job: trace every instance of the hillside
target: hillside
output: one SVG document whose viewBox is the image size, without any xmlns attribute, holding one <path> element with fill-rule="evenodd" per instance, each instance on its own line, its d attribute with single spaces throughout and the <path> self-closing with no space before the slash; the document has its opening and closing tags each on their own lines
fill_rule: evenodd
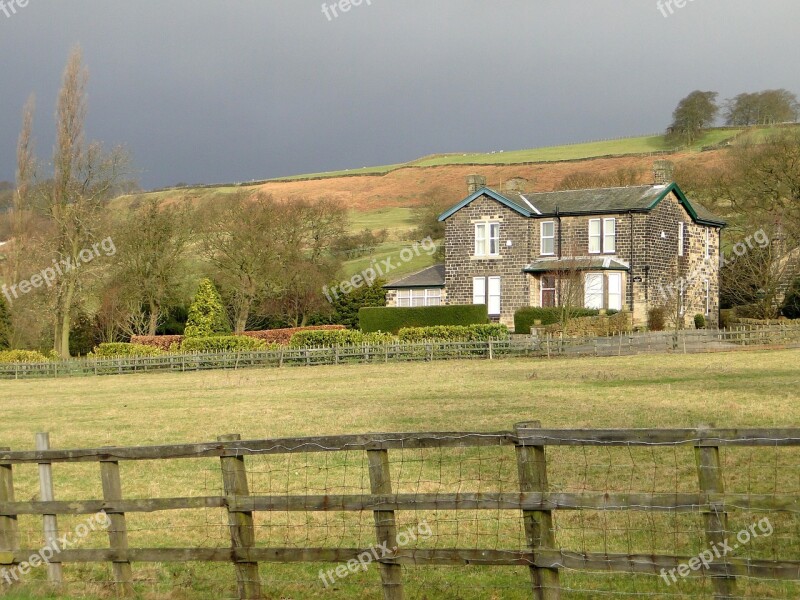
<svg viewBox="0 0 800 600">
<path fill-rule="evenodd" d="M 589 172 L 600 175 L 631 168 L 641 173 L 641 183 L 652 182 L 652 163 L 658 159 L 667 159 L 679 164 L 685 161 L 711 166 L 720 160 L 726 146 L 745 136 L 763 137 L 768 130 L 749 131 L 723 128 L 710 131 L 692 148 L 674 152 L 665 149 L 663 136 L 648 136 L 530 150 L 481 154 L 451 154 L 427 157 L 405 164 L 298 176 L 240 185 L 204 186 L 156 191 L 144 194 L 168 202 L 185 198 L 195 201 L 223 201 L 226 196 L 239 192 L 252 193 L 261 192 L 284 198 L 300 196 L 310 198 L 332 197 L 340 200 L 351 212 L 351 229 L 389 229 L 390 239 L 378 248 L 374 255 L 351 261 L 344 266 L 347 274 L 355 273 L 366 267 L 373 258 L 381 259 L 398 253 L 411 239 L 414 226 L 413 208 L 434 191 L 452 196 L 454 203 L 466 196 L 466 176 L 475 173 L 485 176 L 490 187 L 500 187 L 512 178 L 522 179 L 526 191 L 551 191 L 568 175 L 580 172 Z M 400 267 L 392 276 L 398 277 L 426 266 L 432 262 L 426 255 Z M 119 204 L 131 202 L 134 197 L 127 196 L 116 199 Z"/>
</svg>

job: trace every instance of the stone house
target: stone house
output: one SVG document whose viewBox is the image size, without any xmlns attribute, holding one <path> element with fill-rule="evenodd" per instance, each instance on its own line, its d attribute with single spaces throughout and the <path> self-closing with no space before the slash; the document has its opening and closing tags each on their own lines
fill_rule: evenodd
<svg viewBox="0 0 800 600">
<path fill-rule="evenodd" d="M 389 306 L 418 306 L 434 304 L 487 303 L 491 319 L 513 327 L 514 313 L 522 307 L 570 306 L 631 312 L 635 327 L 647 324 L 648 310 L 661 306 L 669 312 L 667 316 L 690 325 L 696 314 L 703 314 L 710 328 L 719 324 L 719 307 L 721 231 L 726 223 L 695 202 L 689 200 L 676 184 L 667 182 L 668 171 L 657 170 L 657 183 L 653 185 L 540 193 L 526 193 L 510 190 L 499 192 L 485 187 L 485 179 L 476 175 L 468 178 L 470 195 L 438 217 L 445 223 L 445 263 L 388 285 Z"/>
</svg>

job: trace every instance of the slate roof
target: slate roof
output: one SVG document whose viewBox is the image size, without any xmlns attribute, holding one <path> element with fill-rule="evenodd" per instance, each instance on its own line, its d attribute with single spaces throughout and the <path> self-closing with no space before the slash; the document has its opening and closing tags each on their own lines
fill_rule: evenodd
<svg viewBox="0 0 800 600">
<path fill-rule="evenodd" d="M 445 264 L 438 264 L 383 286 L 386 289 L 424 288 L 445 287 Z"/>
<path fill-rule="evenodd" d="M 625 213 L 630 212 L 649 212 L 673 191 L 695 221 L 701 224 L 719 227 L 724 227 L 726 223 L 697 202 L 690 201 L 675 183 L 667 186 L 653 186 L 653 185 L 522 194 L 517 192 L 506 192 L 502 194 L 488 188 L 479 190 L 440 216 L 438 220 L 443 221 L 482 195 L 486 195 L 527 217 L 551 216 L 560 215 L 564 216 Z"/>
<path fill-rule="evenodd" d="M 544 259 L 535 261 L 524 268 L 523 271 L 529 273 L 542 273 L 547 272 L 570 271 L 604 270 L 629 271 L 629 264 L 623 261 L 606 257 L 585 257 L 587 258 L 563 259 Z"/>
</svg>

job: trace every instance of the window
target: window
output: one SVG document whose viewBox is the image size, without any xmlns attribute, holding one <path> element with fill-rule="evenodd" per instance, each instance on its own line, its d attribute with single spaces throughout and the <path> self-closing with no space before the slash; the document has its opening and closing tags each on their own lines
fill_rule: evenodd
<svg viewBox="0 0 800 600">
<path fill-rule="evenodd" d="M 620 311 L 623 307 L 622 298 L 622 277 L 621 273 L 608 273 L 608 309 Z"/>
<path fill-rule="evenodd" d="M 500 227 L 499 223 L 485 223 L 476 223 L 475 228 L 475 256 L 499 256 Z"/>
<path fill-rule="evenodd" d="M 612 254 L 616 252 L 616 218 L 607 218 L 603 219 L 589 219 L 589 254 L 598 254 L 603 253 Z"/>
<path fill-rule="evenodd" d="M 473 304 L 488 304 L 488 312 L 490 316 L 499 316 L 501 307 L 501 278 L 496 276 L 490 277 L 477 277 L 473 278 Z"/>
<path fill-rule="evenodd" d="M 553 221 L 541 222 L 541 255 L 555 255 L 555 224 Z"/>
<path fill-rule="evenodd" d="M 614 254 L 616 251 L 616 219 L 612 218 L 606 218 L 603 223 L 603 252 L 609 254 Z"/>
<path fill-rule="evenodd" d="M 585 296 L 584 307 L 590 309 L 603 309 L 604 285 L 604 278 L 602 273 L 587 273 L 585 276 Z"/>
<path fill-rule="evenodd" d="M 556 277 L 552 275 L 543 275 L 541 279 L 540 290 L 540 307 L 551 308 L 556 306 Z"/>
<path fill-rule="evenodd" d="M 591 219 L 589 222 L 589 253 L 601 253 L 602 247 L 602 221 L 599 219 Z"/>
<path fill-rule="evenodd" d="M 437 306 L 441 305 L 441 289 L 436 288 L 434 289 L 403 289 L 397 290 L 396 303 L 397 307 L 428 306 Z"/>
<path fill-rule="evenodd" d="M 486 278 L 482 277 L 473 278 L 473 304 L 486 304 Z"/>
<path fill-rule="evenodd" d="M 705 232 L 705 258 L 707 261 L 710 257 L 710 229 L 706 227 Z"/>
<path fill-rule="evenodd" d="M 685 313 L 685 282 L 683 278 L 680 279 L 679 300 L 679 314 L 682 315 Z"/>
<path fill-rule="evenodd" d="M 705 314 L 707 317 L 710 313 L 710 283 L 707 279 L 704 281 L 705 291 Z"/>
<path fill-rule="evenodd" d="M 501 277 L 489 277 L 488 280 L 489 297 L 488 302 L 488 314 L 491 316 L 499 316 L 501 312 Z"/>
<path fill-rule="evenodd" d="M 684 256 L 685 236 L 685 223 L 681 222 L 678 228 L 678 256 L 682 257 Z"/>
</svg>

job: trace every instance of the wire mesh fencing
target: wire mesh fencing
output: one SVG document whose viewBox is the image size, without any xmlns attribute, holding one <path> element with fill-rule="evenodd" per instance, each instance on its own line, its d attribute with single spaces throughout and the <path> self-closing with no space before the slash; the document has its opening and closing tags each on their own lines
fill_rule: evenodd
<svg viewBox="0 0 800 600">
<path fill-rule="evenodd" d="M 500 432 L 403 433 L 244 441 L 230 435 L 209 443 L 172 446 L 0 452 L 0 582 L 12 593 L 26 590 L 73 597 L 226 598 L 522 599 L 589 598 L 800 598 L 800 430 L 727 430 L 704 427 L 686 430 L 546 430 L 533 423 Z"/>
</svg>

